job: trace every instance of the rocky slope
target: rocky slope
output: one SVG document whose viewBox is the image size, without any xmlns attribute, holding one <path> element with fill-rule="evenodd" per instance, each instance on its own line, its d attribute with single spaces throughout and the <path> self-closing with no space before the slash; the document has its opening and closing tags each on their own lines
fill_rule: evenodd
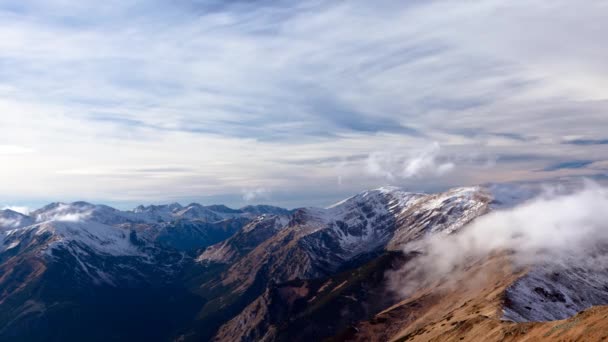
<svg viewBox="0 0 608 342">
<path fill-rule="evenodd" d="M 288 224 L 290 217 L 283 215 L 271 215 L 263 214 L 244 227 L 231 237 L 219 243 L 209 247 L 198 257 L 197 261 L 204 263 L 217 263 L 230 264 L 248 253 L 259 245 L 272 237 Z"/>
<path fill-rule="evenodd" d="M 510 288 L 526 277 L 530 270 L 514 268 L 508 254 L 497 254 L 488 259 L 472 263 L 464 272 L 454 276 L 449 283 L 439 283 L 427 289 L 422 289 L 410 297 L 378 313 L 370 319 L 353 325 L 331 339 L 333 341 L 601 341 L 608 338 L 606 319 L 608 312 L 605 307 L 594 307 L 569 317 L 562 321 L 557 320 L 534 322 L 515 322 L 505 319 L 505 308 L 511 307 Z M 542 304 L 541 300 L 527 304 L 535 308 L 537 304 Z M 543 301 L 552 301 L 548 295 Z M 584 292 L 585 288 L 580 288 L 579 292 Z"/>
<path fill-rule="evenodd" d="M 209 307 L 218 307 L 217 303 L 242 302 L 233 309 L 242 313 L 221 328 L 217 340 L 230 340 L 236 336 L 221 336 L 221 331 L 241 331 L 243 336 L 256 336 L 255 340 L 267 336 L 257 336 L 252 332 L 263 330 L 257 324 L 269 324 L 265 318 L 249 317 L 253 311 L 263 316 L 263 311 L 255 309 L 263 299 L 263 293 L 268 291 L 267 284 L 278 284 L 301 279 L 327 278 L 343 270 L 355 268 L 389 250 L 399 250 L 406 244 L 431 234 L 448 234 L 457 230 L 476 217 L 483 214 L 488 210 L 491 198 L 481 187 L 455 189 L 442 194 L 430 195 L 405 192 L 397 188 L 382 188 L 364 192 L 325 209 L 307 208 L 296 211 L 288 225 L 233 264 L 221 275 L 221 283 L 211 285 L 226 287 L 225 294 L 208 302 Z M 242 321 L 253 322 L 243 327 Z M 251 303 L 249 307 L 245 307 L 243 301 Z"/>
<path fill-rule="evenodd" d="M 388 249 L 397 249 L 404 244 L 425 235 L 440 232 L 448 233 L 458 229 L 474 218 L 486 212 L 490 199 L 481 188 L 466 188 L 454 190 L 440 195 L 427 195 L 410 193 L 394 188 L 383 188 L 365 192 L 325 209 L 307 208 L 296 211 L 287 226 L 234 264 L 225 275 L 223 281 L 224 285 L 238 282 L 241 289 L 249 285 L 258 272 L 262 272 L 274 282 L 282 282 L 298 278 L 307 279 L 333 274 L 346 264 L 357 259 Z"/>
<path fill-rule="evenodd" d="M 354 323 L 365 319 L 391 305 L 395 299 L 388 295 L 384 285 L 386 272 L 400 268 L 408 259 L 399 252 L 389 252 L 352 270 L 343 272 L 329 277 L 307 280 L 296 280 L 270 286 L 237 316 L 222 326 L 214 339 L 220 341 L 235 341 L 239 340 L 256 341 L 315 341 L 330 337 Z"/>
</svg>

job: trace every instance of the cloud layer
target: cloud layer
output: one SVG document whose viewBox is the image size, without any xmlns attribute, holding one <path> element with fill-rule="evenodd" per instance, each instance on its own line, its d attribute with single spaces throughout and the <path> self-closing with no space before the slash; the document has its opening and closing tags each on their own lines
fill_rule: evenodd
<svg viewBox="0 0 608 342">
<path fill-rule="evenodd" d="M 496 253 L 507 252 L 518 266 L 531 266 L 535 265 L 558 266 L 565 264 L 571 267 L 582 266 L 587 270 L 602 270 L 606 257 L 605 248 L 608 244 L 608 213 L 605 209 L 608 205 L 608 188 L 592 183 L 587 183 L 584 188 L 572 191 L 572 189 L 548 188 L 543 194 L 509 209 L 497 210 L 477 219 L 457 233 L 449 235 L 435 235 L 423 241 L 405 247 L 406 251 L 416 250 L 423 253 L 408 270 L 392 275 L 394 287 L 401 292 L 409 293 L 425 283 L 455 277 L 471 263 Z"/>
<path fill-rule="evenodd" d="M 327 2 L 311 0 L 296 3 L 283 1 L 132 1 L 78 2 L 25 0 L 0 2 L 0 161 L 0 186 L 4 202 L 41 200 L 41 193 L 51 199 L 113 201 L 184 201 L 212 196 L 243 203 L 241 189 L 266 188 L 273 193 L 269 200 L 290 206 L 290 196 L 308 199 L 296 205 L 329 203 L 352 192 L 390 182 L 423 190 L 439 184 L 429 174 L 441 175 L 440 186 L 553 177 L 565 175 L 605 173 L 606 148 L 606 62 L 608 49 L 600 43 L 608 27 L 608 7 L 602 1 L 498 1 L 456 3 L 451 1 L 365 1 Z M 373 153 L 398 150 L 397 156 L 381 155 L 381 159 L 396 159 L 426 149 L 436 141 L 442 149 L 414 159 L 395 175 L 382 177 L 364 172 Z M 593 160 L 595 164 L 576 169 L 549 167 L 578 160 Z M 478 155 L 497 162 L 492 167 L 475 156 L 454 164 L 455 157 Z"/>
</svg>

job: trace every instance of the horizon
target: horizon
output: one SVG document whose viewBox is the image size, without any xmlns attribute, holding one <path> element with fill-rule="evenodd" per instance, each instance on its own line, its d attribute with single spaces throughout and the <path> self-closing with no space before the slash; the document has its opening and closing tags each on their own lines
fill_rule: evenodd
<svg viewBox="0 0 608 342">
<path fill-rule="evenodd" d="M 547 180 L 535 181 L 526 181 L 502 183 L 473 184 L 442 188 L 438 188 L 432 191 L 415 190 L 401 186 L 387 185 L 366 189 L 345 195 L 323 205 L 307 205 L 283 206 L 258 200 L 254 203 L 246 201 L 229 203 L 225 202 L 207 202 L 189 201 L 185 202 L 173 201 L 147 203 L 143 202 L 122 202 L 117 203 L 88 201 L 82 199 L 63 201 L 47 201 L 38 206 L 16 205 L 0 205 L 0 210 L 11 210 L 25 215 L 51 204 L 72 204 L 80 202 L 95 205 L 104 205 L 122 211 L 132 211 L 139 207 L 160 206 L 177 204 L 183 207 L 196 204 L 206 207 L 213 206 L 225 206 L 231 209 L 239 210 L 249 206 L 272 206 L 292 211 L 297 209 L 314 208 L 320 208 L 327 209 L 365 192 L 390 188 L 394 188 L 408 193 L 431 194 L 441 193 L 460 188 L 471 188 L 478 187 L 486 190 L 494 196 L 497 201 L 499 197 L 508 197 L 519 198 L 519 202 L 525 198 L 536 198 L 543 193 L 551 197 L 557 194 L 564 194 L 583 190 L 593 186 L 608 186 L 608 180 L 603 177 L 594 178 L 584 177 L 567 177 Z"/>
<path fill-rule="evenodd" d="M 367 189 L 354 193 L 348 194 L 344 197 L 339 198 L 338 200 L 322 206 L 316 206 L 298 205 L 291 207 L 284 207 L 267 202 L 259 201 L 255 203 L 245 202 L 241 205 L 231 205 L 219 202 L 210 202 L 204 203 L 196 202 L 168 202 L 140 203 L 136 202 L 120 203 L 116 203 L 119 205 L 113 205 L 109 203 L 98 202 L 79 199 L 80 200 L 56 201 L 40 202 L 44 203 L 38 206 L 16 205 L 1 205 L 0 210 L 9 210 L 28 215 L 32 212 L 51 204 L 72 204 L 81 202 L 93 205 L 105 205 L 123 211 L 131 211 L 140 206 L 148 207 L 149 206 L 168 205 L 177 204 L 183 207 L 195 204 L 206 206 L 223 205 L 231 209 L 241 209 L 250 206 L 263 206 L 265 205 L 277 207 L 289 210 L 293 210 L 312 207 L 327 208 L 364 192 L 376 190 L 389 187 L 394 187 L 407 192 L 416 193 L 430 193 L 422 191 L 411 191 L 403 187 L 387 185 L 378 187 Z M 474 185 L 458 187 L 455 188 L 470 187 L 487 187 L 492 185 L 480 185 Z M 454 188 L 442 189 L 447 190 Z"/>
</svg>

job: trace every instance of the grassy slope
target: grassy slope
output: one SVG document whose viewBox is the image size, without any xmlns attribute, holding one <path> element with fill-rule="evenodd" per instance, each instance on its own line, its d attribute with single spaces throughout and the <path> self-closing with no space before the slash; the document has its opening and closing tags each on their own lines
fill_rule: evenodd
<svg viewBox="0 0 608 342">
<path fill-rule="evenodd" d="M 459 275 L 458 280 L 447 285 L 442 283 L 431 289 L 423 290 L 410 298 L 380 313 L 370 320 L 361 323 L 334 339 L 342 341 L 483 341 L 596 341 L 608 340 L 608 307 L 594 307 L 566 320 L 549 322 L 515 323 L 501 320 L 504 292 L 509 285 L 526 272 L 523 270 L 514 270 L 506 256 L 497 256 L 476 265 Z"/>
</svg>

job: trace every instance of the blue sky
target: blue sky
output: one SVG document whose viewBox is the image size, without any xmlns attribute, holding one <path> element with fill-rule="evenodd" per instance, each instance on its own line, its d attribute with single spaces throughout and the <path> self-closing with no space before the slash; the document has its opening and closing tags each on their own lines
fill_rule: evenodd
<svg viewBox="0 0 608 342">
<path fill-rule="evenodd" d="M 305 1 L 103 1 L 0 1 L 0 204 L 36 206 L 51 200 L 71 201 L 81 199 L 129 207 L 137 203 L 182 202 L 223 202 L 234 206 L 263 202 L 290 207 L 327 204 L 361 190 L 388 184 L 423 191 L 487 182 L 532 181 L 568 176 L 605 175 L 607 167 L 608 49 L 603 43 L 608 27 L 608 3 L 588 0 L 583 4 L 570 1 Z"/>
</svg>

